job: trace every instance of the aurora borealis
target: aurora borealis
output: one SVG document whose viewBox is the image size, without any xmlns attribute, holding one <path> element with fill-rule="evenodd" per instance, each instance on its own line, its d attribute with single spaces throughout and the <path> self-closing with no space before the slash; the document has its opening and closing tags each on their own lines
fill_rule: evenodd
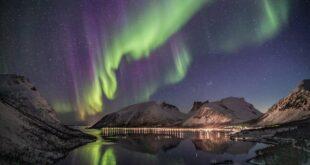
<svg viewBox="0 0 310 165">
<path fill-rule="evenodd" d="M 46 0 L 42 1 L 14 0 L 1 3 L 1 39 L 0 73 L 17 73 L 29 77 L 48 100 L 63 120 L 76 121 L 86 121 L 95 116 L 111 112 L 130 104 L 151 100 L 164 100 L 178 106 L 182 111 L 186 112 L 194 100 L 212 100 L 230 96 L 244 97 L 256 107 L 263 111 L 280 98 L 284 96 L 301 80 L 310 76 L 310 60 L 309 56 L 310 42 L 308 2 L 288 0 L 175 0 L 70 0 L 58 1 Z"/>
<path fill-rule="evenodd" d="M 121 24 L 121 28 L 116 31 L 112 25 L 113 29 L 114 30 L 106 32 L 112 36 L 105 40 L 104 37 L 98 37 L 99 32 L 92 35 L 94 26 L 88 27 L 93 22 L 95 22 L 94 18 L 101 19 L 102 16 L 88 12 L 94 14 L 86 18 L 86 29 L 90 29 L 86 33 L 88 44 L 89 45 L 99 45 L 99 47 L 91 48 L 89 50 L 92 57 L 91 61 L 93 62 L 91 65 L 92 69 L 91 74 L 93 77 L 90 84 L 82 93 L 82 99 L 76 101 L 80 103 L 86 101 L 82 106 L 87 106 L 82 109 L 92 109 L 96 111 L 101 111 L 103 107 L 102 97 L 105 97 L 110 100 L 115 99 L 118 86 L 118 81 L 115 72 L 119 69 L 121 61 L 123 58 L 127 57 L 129 61 L 136 61 L 150 56 L 152 51 L 161 45 L 171 36 L 185 24 L 190 17 L 194 14 L 203 3 L 203 1 L 197 1 L 185 0 L 183 1 L 173 0 L 171 1 L 164 1 L 154 2 L 150 1 L 150 4 L 146 4 L 146 9 L 142 9 L 142 12 L 136 13 L 132 11 L 139 11 L 137 10 L 131 10 L 123 16 L 138 15 L 133 18 L 129 17 L 124 24 L 121 20 L 117 25 Z M 175 73 L 168 75 L 170 77 L 163 76 L 164 78 L 163 84 L 173 83 L 184 77 L 188 63 L 190 58 L 186 49 L 180 41 L 175 40 L 179 43 L 174 44 L 174 52 L 168 53 L 173 55 L 173 61 L 175 61 L 175 66 L 168 69 L 171 70 L 175 70 Z M 156 89 L 158 85 L 156 84 L 146 84 L 149 86 L 144 97 L 141 99 L 148 99 L 150 94 L 152 94 Z M 100 40 L 104 40 L 102 44 L 100 44 Z M 100 28 L 100 32 L 105 31 Z M 101 27 L 98 24 L 96 28 Z M 100 49 L 103 45 L 103 50 Z"/>
</svg>

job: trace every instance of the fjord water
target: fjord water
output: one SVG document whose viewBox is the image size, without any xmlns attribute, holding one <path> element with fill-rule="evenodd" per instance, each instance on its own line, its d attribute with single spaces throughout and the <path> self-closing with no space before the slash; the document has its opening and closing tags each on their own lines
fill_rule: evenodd
<svg viewBox="0 0 310 165">
<path fill-rule="evenodd" d="M 80 147 L 70 152 L 68 156 L 58 162 L 59 165 L 74 165 L 78 164 L 89 165 L 116 165 L 145 164 L 149 165 L 158 164 L 162 165 L 169 164 L 208 164 L 221 163 L 248 164 L 246 161 L 255 156 L 255 151 L 267 147 L 266 144 L 251 142 L 231 141 L 227 133 L 221 132 L 195 132 L 191 133 L 187 132 L 176 132 L 168 134 L 126 134 L 104 133 L 98 134 L 99 140 Z"/>
</svg>

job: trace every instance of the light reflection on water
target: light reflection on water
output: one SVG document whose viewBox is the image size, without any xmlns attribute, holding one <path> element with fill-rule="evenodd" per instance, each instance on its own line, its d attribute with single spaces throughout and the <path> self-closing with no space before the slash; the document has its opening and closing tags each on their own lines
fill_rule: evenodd
<svg viewBox="0 0 310 165">
<path fill-rule="evenodd" d="M 231 141 L 227 133 L 223 132 L 197 131 L 198 132 L 182 131 L 154 132 L 152 133 L 148 132 L 128 132 L 128 130 L 116 131 L 108 131 L 104 130 L 99 134 L 101 135 L 98 141 L 83 146 L 74 150 L 64 159 L 58 162 L 59 165 L 81 164 L 88 165 L 111 165 L 120 164 L 118 165 L 143 164 L 152 165 L 158 164 L 162 165 L 169 164 L 208 164 L 227 161 L 236 164 L 247 164 L 246 161 L 255 156 L 255 151 L 262 148 L 264 148 L 268 145 L 252 142 Z M 98 131 L 94 133 L 98 135 Z"/>
</svg>

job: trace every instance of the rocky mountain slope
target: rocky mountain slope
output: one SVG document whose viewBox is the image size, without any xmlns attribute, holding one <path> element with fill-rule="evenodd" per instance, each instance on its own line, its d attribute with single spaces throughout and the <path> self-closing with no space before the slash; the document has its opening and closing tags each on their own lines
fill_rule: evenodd
<svg viewBox="0 0 310 165">
<path fill-rule="evenodd" d="M 247 103 L 243 98 L 229 97 L 219 101 L 211 102 L 207 101 L 203 103 L 195 102 L 189 114 L 190 115 L 182 124 L 182 126 L 189 127 L 215 126 L 229 124 L 234 124 L 242 122 L 260 117 L 262 115 L 261 112 L 255 109 L 252 104 Z"/>
<path fill-rule="evenodd" d="M 293 91 L 286 97 L 278 101 L 278 103 L 274 104 L 265 114 L 255 121 L 255 124 L 262 126 L 269 125 L 279 124 L 310 118 L 310 79 L 306 80 L 303 80 L 297 88 Z"/>
<path fill-rule="evenodd" d="M 53 164 L 56 160 L 61 158 L 67 154 L 67 152 L 76 147 L 91 141 L 95 140 L 95 138 L 85 134 L 80 131 L 72 129 L 61 124 L 57 119 L 54 111 L 43 97 L 41 97 L 37 89 L 25 77 L 5 74 L 6 75 L 0 75 L 0 153 L 0 164 Z"/>
<path fill-rule="evenodd" d="M 152 101 L 148 102 L 136 104 L 126 107 L 116 112 L 105 115 L 102 119 L 92 126 L 91 128 L 114 127 L 150 127 L 171 126 L 175 125 L 179 123 L 184 119 L 185 115 L 179 111 L 177 107 L 166 103 L 159 103 Z"/>
</svg>

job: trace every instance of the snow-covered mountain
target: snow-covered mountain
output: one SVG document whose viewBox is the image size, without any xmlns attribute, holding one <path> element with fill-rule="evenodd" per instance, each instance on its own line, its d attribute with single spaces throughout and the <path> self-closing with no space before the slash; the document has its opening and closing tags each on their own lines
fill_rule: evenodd
<svg viewBox="0 0 310 165">
<path fill-rule="evenodd" d="M 229 97 L 223 99 L 219 101 L 211 102 L 207 101 L 203 103 L 195 102 L 189 114 L 189 116 L 182 124 L 182 126 L 189 127 L 214 126 L 226 124 L 234 124 L 257 118 L 263 114 L 261 112 L 254 108 L 252 104 L 246 102 L 243 98 Z"/>
<path fill-rule="evenodd" d="M 302 81 L 299 86 L 286 97 L 278 101 L 278 103 L 274 104 L 265 114 L 258 119 L 257 118 L 256 124 L 261 126 L 268 125 L 280 124 L 299 120 L 310 118 L 310 79 L 307 79 Z"/>
<path fill-rule="evenodd" d="M 0 164 L 50 164 L 64 156 L 69 150 L 86 143 L 95 140 L 95 138 L 85 134 L 80 131 L 72 129 L 61 124 L 59 120 L 57 120 L 55 112 L 49 105 L 45 99 L 41 97 L 37 89 L 25 77 L 14 75 L 2 74 L 4 75 L 0 75 L 0 155 Z"/>
<path fill-rule="evenodd" d="M 91 128 L 114 127 L 142 127 L 146 126 L 150 127 L 171 126 L 175 125 L 179 123 L 183 120 L 186 115 L 180 112 L 176 106 L 168 104 L 164 102 L 163 103 L 159 103 L 152 101 L 148 102 L 142 103 L 132 105 L 124 108 L 116 112 L 105 115 L 102 119 L 92 126 Z"/>
<path fill-rule="evenodd" d="M 91 128 L 114 127 L 143 127 L 147 126 L 152 127 L 157 127 L 178 126 L 191 127 L 214 126 L 226 124 L 234 124 L 258 118 L 263 114 L 254 108 L 252 104 L 247 103 L 243 98 L 229 97 L 219 101 L 211 102 L 207 101 L 203 102 L 194 102 L 193 106 L 188 114 L 184 114 L 179 111 L 177 107 L 166 103 L 148 102 L 132 105 L 124 108 L 116 112 L 105 115 L 102 119 L 92 126 Z"/>
</svg>

